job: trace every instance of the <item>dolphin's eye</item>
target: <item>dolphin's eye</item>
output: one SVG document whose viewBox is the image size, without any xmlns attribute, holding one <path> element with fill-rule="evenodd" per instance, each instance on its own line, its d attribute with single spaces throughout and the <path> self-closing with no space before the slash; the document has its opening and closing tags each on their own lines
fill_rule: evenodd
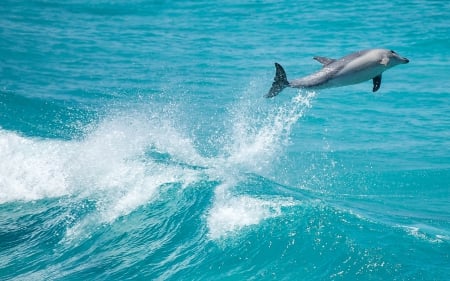
<svg viewBox="0 0 450 281">
<path fill-rule="evenodd" d="M 396 54 L 396 52 L 392 50 L 390 51 L 392 54 Z"/>
</svg>

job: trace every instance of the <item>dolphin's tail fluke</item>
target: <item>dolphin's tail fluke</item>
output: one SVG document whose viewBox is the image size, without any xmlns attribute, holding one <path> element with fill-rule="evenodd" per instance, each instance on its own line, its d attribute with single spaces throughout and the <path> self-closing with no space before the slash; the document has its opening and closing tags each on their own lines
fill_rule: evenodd
<svg viewBox="0 0 450 281">
<path fill-rule="evenodd" d="M 270 98 L 271 98 L 277 95 L 285 88 L 289 86 L 289 82 L 288 82 L 286 74 L 283 68 L 280 64 L 276 63 L 275 62 L 276 72 L 275 77 L 271 88 L 267 94 L 263 97 Z"/>
</svg>

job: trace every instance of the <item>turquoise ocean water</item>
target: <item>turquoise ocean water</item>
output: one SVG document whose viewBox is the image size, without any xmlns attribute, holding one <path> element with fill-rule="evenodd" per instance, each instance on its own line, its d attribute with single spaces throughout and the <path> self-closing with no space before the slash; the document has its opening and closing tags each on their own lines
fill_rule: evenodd
<svg viewBox="0 0 450 281">
<path fill-rule="evenodd" d="M 0 280 L 450 280 L 450 1 L 250 1 L 125 1 L 43 0 L 21 1 L 4 0 L 0 6 Z M 287 89 L 273 99 L 263 98 L 272 84 L 275 61 L 283 65 L 290 79 L 307 75 L 321 68 L 312 56 L 339 57 L 366 48 L 390 48 L 411 60 L 384 73 L 380 91 L 372 94 L 372 81 L 352 86 L 316 91 Z"/>
</svg>

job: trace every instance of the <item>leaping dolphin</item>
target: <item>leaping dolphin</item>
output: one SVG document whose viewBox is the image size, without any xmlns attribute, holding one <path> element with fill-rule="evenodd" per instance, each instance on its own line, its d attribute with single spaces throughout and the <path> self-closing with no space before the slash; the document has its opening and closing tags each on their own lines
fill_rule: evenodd
<svg viewBox="0 0 450 281">
<path fill-rule="evenodd" d="M 270 98 L 276 96 L 286 87 L 298 88 L 317 89 L 345 86 L 360 83 L 372 79 L 373 81 L 373 92 L 376 92 L 380 87 L 383 72 L 399 64 L 405 64 L 410 61 L 406 58 L 402 57 L 394 51 L 385 49 L 369 49 L 356 52 L 343 57 L 339 59 L 334 59 L 317 56 L 313 58 L 323 64 L 322 69 L 308 76 L 288 82 L 286 74 L 281 64 L 275 63 L 276 71 L 274 81 L 271 88 L 265 97 Z"/>
</svg>

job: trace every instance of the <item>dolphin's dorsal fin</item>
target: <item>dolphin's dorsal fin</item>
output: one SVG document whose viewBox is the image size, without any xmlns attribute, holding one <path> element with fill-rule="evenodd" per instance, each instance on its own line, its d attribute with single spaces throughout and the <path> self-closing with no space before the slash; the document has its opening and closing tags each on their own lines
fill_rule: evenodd
<svg viewBox="0 0 450 281">
<path fill-rule="evenodd" d="M 373 92 L 376 92 L 380 87 L 381 86 L 382 74 L 379 74 L 379 75 L 373 78 Z"/>
<path fill-rule="evenodd" d="M 336 61 L 337 60 L 325 57 L 316 56 L 312 58 L 316 60 L 325 66 L 332 63 Z"/>
</svg>

